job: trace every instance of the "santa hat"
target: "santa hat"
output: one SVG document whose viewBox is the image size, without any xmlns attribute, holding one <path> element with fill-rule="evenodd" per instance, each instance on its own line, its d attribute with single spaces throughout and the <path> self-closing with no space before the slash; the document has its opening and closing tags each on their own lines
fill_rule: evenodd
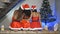
<svg viewBox="0 0 60 34">
<path fill-rule="evenodd" d="M 21 9 L 24 10 L 30 10 L 30 8 L 28 4 L 23 4 L 25 5 L 21 5 Z"/>
<path fill-rule="evenodd" d="M 33 9 L 36 9 L 36 5 L 32 5 L 31 8 L 31 9 L 35 10 Z"/>
</svg>

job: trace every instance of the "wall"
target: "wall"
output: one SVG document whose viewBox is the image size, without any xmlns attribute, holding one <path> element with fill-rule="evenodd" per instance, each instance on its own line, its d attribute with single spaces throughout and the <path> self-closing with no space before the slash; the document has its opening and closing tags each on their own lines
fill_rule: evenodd
<svg viewBox="0 0 60 34">
<path fill-rule="evenodd" d="M 11 17 L 12 19 L 13 12 L 19 8 L 21 4 L 20 2 L 16 7 L 9 12 L 1 21 L 0 26 L 3 25 L 5 25 L 5 28 L 8 28 L 12 20 Z M 27 3 L 31 6 L 32 5 L 36 5 L 39 13 L 39 10 L 41 6 L 42 0 L 27 0 L 22 3 L 23 4 Z M 55 0 L 49 0 L 53 13 L 54 16 L 55 6 Z"/>
<path fill-rule="evenodd" d="M 57 20 L 59 24 L 58 28 L 59 26 L 59 32 L 60 30 L 60 0 L 55 0 L 56 4 L 56 8 L 57 14 Z"/>
<path fill-rule="evenodd" d="M 56 5 L 57 17 L 59 24 L 60 22 L 60 0 L 56 0 Z"/>
</svg>

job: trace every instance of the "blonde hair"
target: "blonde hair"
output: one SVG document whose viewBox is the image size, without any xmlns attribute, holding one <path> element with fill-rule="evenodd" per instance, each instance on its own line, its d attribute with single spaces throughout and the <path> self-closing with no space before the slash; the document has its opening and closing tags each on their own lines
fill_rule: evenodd
<svg viewBox="0 0 60 34">
<path fill-rule="evenodd" d="M 36 12 L 32 12 L 32 16 L 35 17 L 40 17 L 40 13 Z"/>
</svg>

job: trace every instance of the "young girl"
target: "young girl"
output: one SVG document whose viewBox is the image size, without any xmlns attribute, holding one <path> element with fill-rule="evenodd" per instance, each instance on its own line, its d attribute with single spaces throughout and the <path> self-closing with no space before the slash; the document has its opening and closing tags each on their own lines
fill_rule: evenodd
<svg viewBox="0 0 60 34">
<path fill-rule="evenodd" d="M 31 19 L 32 17 L 31 28 L 41 28 L 41 24 L 40 15 L 35 8 L 33 11 L 32 9 Z"/>
<path fill-rule="evenodd" d="M 13 28 L 21 28 L 22 26 L 20 22 L 21 21 L 23 16 L 22 15 L 22 11 L 20 7 L 19 10 L 15 10 L 12 17 L 12 23 L 9 25 Z"/>
<path fill-rule="evenodd" d="M 30 17 L 31 13 L 30 8 L 28 4 L 26 4 L 22 7 L 24 7 L 23 13 L 24 15 L 22 20 L 21 21 L 23 28 L 30 28 L 30 21 L 28 20 Z"/>
</svg>

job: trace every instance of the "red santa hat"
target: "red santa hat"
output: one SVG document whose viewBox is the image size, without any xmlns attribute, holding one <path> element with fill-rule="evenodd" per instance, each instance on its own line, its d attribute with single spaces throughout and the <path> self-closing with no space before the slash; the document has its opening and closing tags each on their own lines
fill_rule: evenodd
<svg viewBox="0 0 60 34">
<path fill-rule="evenodd" d="M 31 9 L 35 10 L 33 9 L 36 9 L 36 5 L 32 5 L 31 8 Z"/>
<path fill-rule="evenodd" d="M 25 5 L 21 5 L 21 9 L 23 10 L 26 9 L 24 10 L 29 10 L 30 8 L 28 4 L 23 4 Z"/>
</svg>

